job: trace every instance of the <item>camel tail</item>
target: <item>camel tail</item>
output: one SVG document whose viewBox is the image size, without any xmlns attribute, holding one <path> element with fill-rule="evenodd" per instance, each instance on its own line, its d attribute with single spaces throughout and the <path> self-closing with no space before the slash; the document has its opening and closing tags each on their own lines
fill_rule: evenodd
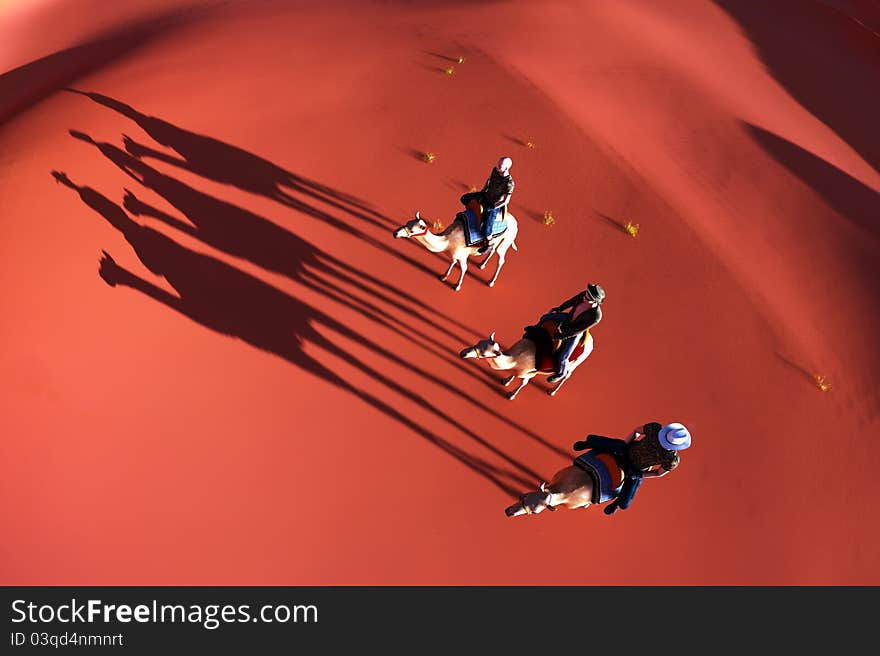
<svg viewBox="0 0 880 656">
<path fill-rule="evenodd" d="M 515 241 L 511 243 L 511 245 L 514 251 L 518 251 L 518 248 Z"/>
</svg>

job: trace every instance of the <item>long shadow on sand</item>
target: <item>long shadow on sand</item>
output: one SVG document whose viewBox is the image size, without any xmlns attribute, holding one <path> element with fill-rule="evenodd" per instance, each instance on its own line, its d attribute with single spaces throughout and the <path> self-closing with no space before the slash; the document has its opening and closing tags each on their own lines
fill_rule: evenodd
<svg viewBox="0 0 880 656">
<path fill-rule="evenodd" d="M 266 197 L 309 214 L 313 209 L 291 194 L 296 193 L 341 209 L 362 211 L 359 218 L 387 229 L 389 220 L 371 209 L 361 200 L 328 186 L 290 172 L 264 158 L 210 136 L 194 133 L 157 117 L 144 114 L 116 99 L 100 94 L 68 88 L 67 91 L 84 96 L 132 120 L 156 142 L 177 152 L 180 158 L 128 140 L 126 146 L 132 155 L 160 160 L 206 178 Z"/>
<path fill-rule="evenodd" d="M 410 364 L 319 309 L 292 297 L 273 286 L 217 259 L 189 250 L 163 234 L 133 221 L 123 208 L 93 189 L 75 184 L 63 173 L 53 172 L 56 180 L 76 191 L 84 203 L 102 216 L 125 237 L 145 266 L 153 273 L 164 277 L 179 295 L 171 294 L 116 264 L 108 254 L 101 262 L 101 277 L 110 285 L 131 287 L 212 330 L 240 339 L 257 348 L 276 355 L 356 396 L 444 450 L 470 468 L 482 475 L 508 494 L 517 494 L 516 485 L 529 485 L 541 476 L 493 445 L 460 422 L 435 409 L 429 399 L 397 382 L 368 364 L 327 337 L 325 331 L 363 345 L 400 366 L 416 371 Z M 400 409 L 357 387 L 305 352 L 307 344 L 346 362 L 399 396 L 417 402 L 435 416 L 513 466 L 513 470 L 499 467 L 471 454 L 406 416 Z M 444 383 L 435 377 L 433 383 Z"/>
<path fill-rule="evenodd" d="M 755 2 L 751 0 L 713 0 L 716 4 L 737 21 L 758 51 L 769 71 L 807 110 L 832 129 L 861 155 L 875 170 L 880 169 L 880 132 L 877 128 L 877 118 L 880 114 L 880 95 L 876 81 L 878 73 L 877 36 L 841 11 L 817 2 L 801 2 L 793 0 L 778 0 L 774 2 Z"/>
<path fill-rule="evenodd" d="M 597 217 L 605 223 L 626 235 L 629 236 L 629 233 L 627 232 L 626 223 L 603 213 L 595 209 L 594 211 Z"/>
<path fill-rule="evenodd" d="M 195 225 L 195 230 L 185 228 L 186 224 L 175 220 L 141 202 L 130 192 L 127 198 L 132 213 L 151 214 L 176 228 L 187 231 L 211 245 L 232 255 L 246 259 L 265 269 L 293 277 L 301 270 L 294 255 L 303 251 L 300 238 L 276 224 L 239 206 L 216 199 L 156 170 L 128 152 L 110 143 L 94 141 L 89 135 L 71 129 L 70 136 L 95 146 L 106 157 L 134 179 L 162 196 L 185 215 Z M 403 301 L 439 317 L 475 335 L 474 330 L 448 316 L 438 312 L 402 289 L 392 287 L 393 298 L 381 290 L 388 285 L 363 271 L 357 270 L 322 250 L 322 262 L 337 267 L 338 275 L 353 283 L 352 275 L 371 284 L 373 295 L 400 309 L 405 309 Z M 437 323 L 417 310 L 407 309 L 408 313 L 436 327 Z M 459 336 L 444 330 L 449 335 L 459 340 Z"/>
<path fill-rule="evenodd" d="M 461 337 L 439 326 L 434 319 L 402 303 L 399 298 L 418 301 L 395 287 L 390 287 L 391 294 L 384 292 L 387 285 L 272 222 L 248 210 L 208 195 L 156 170 L 112 144 L 95 141 L 84 133 L 72 130 L 71 136 L 97 147 L 103 155 L 144 186 L 154 191 L 183 213 L 190 223 L 177 218 L 140 200 L 127 189 L 123 204 L 132 215 L 152 217 L 211 246 L 234 256 L 248 260 L 260 267 L 283 275 L 358 313 L 367 319 L 397 334 L 402 340 L 454 366 L 460 371 L 500 395 L 500 386 L 491 375 L 463 364 L 459 358 L 442 349 L 415 327 L 402 318 L 391 318 L 376 300 L 404 312 L 404 316 L 416 318 L 426 326 L 444 333 L 460 345 Z M 374 352 L 407 368 L 425 379 L 442 387 L 476 409 L 481 410 L 556 452 L 560 449 L 539 435 L 514 422 L 502 414 L 484 407 L 458 387 L 398 357 L 388 350 L 376 345 Z M 364 292 L 364 279 L 372 283 L 373 289 Z"/>
<path fill-rule="evenodd" d="M 17 114 L 81 77 L 94 72 L 141 47 L 188 25 L 211 12 L 210 6 L 165 12 L 100 34 L 91 40 L 46 56 L 0 75 L 0 125 Z"/>
<path fill-rule="evenodd" d="M 818 384 L 817 375 L 811 372 L 806 368 L 796 363 L 777 350 L 775 353 L 778 359 L 782 361 L 786 365 L 795 371 L 808 382 L 812 386 L 816 388 Z"/>
<path fill-rule="evenodd" d="M 71 136 L 94 146 L 113 163 L 145 187 L 156 192 L 182 213 L 190 223 L 182 221 L 138 199 L 133 192 L 126 190 L 125 207 L 133 215 L 151 216 L 228 254 L 245 259 L 263 268 L 311 286 L 315 282 L 304 275 L 309 270 L 331 274 L 358 289 L 366 282 L 373 286 L 371 294 L 382 301 L 419 319 L 457 340 L 461 339 L 459 335 L 437 325 L 435 318 L 426 316 L 397 299 L 403 299 L 412 304 L 422 304 L 418 299 L 319 249 L 279 225 L 237 205 L 220 200 L 158 171 L 113 144 L 95 141 L 84 133 L 71 129 Z M 347 294 L 325 278 L 324 287 L 340 294 Z M 363 297 L 357 308 L 379 309 Z M 391 294 L 383 292 L 386 287 Z"/>
<path fill-rule="evenodd" d="M 175 151 L 180 157 L 172 156 L 126 137 L 124 143 L 130 154 L 138 158 L 150 158 L 175 166 L 202 177 L 271 199 L 300 213 L 319 220 L 347 234 L 353 235 L 387 255 L 402 261 L 432 278 L 437 277 L 425 264 L 394 249 L 384 242 L 317 206 L 322 204 L 340 211 L 367 227 L 381 229 L 385 235 L 394 227 L 392 220 L 369 206 L 366 202 L 332 187 L 293 173 L 256 154 L 218 139 L 187 130 L 158 117 L 145 114 L 118 100 L 105 95 L 68 88 L 69 92 L 81 95 L 130 119 L 155 141 Z"/>
<path fill-rule="evenodd" d="M 874 237 L 880 237 L 880 194 L 831 164 L 793 143 L 785 139 L 752 124 L 746 123 L 746 127 L 753 138 L 771 155 L 779 162 L 825 199 L 837 212 Z"/>
</svg>

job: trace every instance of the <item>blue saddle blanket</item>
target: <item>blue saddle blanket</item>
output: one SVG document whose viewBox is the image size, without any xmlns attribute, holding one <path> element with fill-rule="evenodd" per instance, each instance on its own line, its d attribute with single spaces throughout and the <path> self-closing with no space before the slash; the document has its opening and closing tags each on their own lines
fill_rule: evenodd
<svg viewBox="0 0 880 656">
<path fill-rule="evenodd" d="M 478 219 L 472 210 L 469 208 L 464 211 L 460 212 L 456 215 L 456 220 L 461 221 L 465 229 L 466 245 L 471 246 L 483 243 L 485 240 L 478 224 Z M 507 225 L 503 210 L 499 209 L 492 220 L 492 230 L 490 234 L 490 238 L 495 237 L 506 231 Z"/>
<path fill-rule="evenodd" d="M 610 471 L 605 461 L 598 457 L 594 450 L 590 450 L 575 459 L 574 464 L 587 472 L 593 480 L 592 503 L 597 504 L 606 502 L 617 497 L 621 491 L 622 485 L 616 483 L 615 479 L 622 478 L 619 468 L 615 473 Z"/>
</svg>

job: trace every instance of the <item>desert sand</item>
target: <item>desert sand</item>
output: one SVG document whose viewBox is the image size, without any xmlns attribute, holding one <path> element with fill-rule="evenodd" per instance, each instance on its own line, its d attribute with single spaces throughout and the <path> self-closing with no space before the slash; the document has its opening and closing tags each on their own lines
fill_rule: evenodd
<svg viewBox="0 0 880 656">
<path fill-rule="evenodd" d="M 880 44 L 878 3 L 719 0 L 536 2 L 271 1 L 245 2 L 37 0 L 0 3 L 0 300 L 2 583 L 31 585 L 138 584 L 412 585 L 423 584 L 819 585 L 880 583 L 877 521 L 880 411 Z M 695 440 L 678 469 L 662 479 L 646 481 L 631 508 L 608 518 L 597 507 L 508 519 L 503 507 L 571 461 L 571 444 L 590 432 L 619 437 L 645 421 L 684 422 Z M 510 403 L 486 363 L 459 360 L 458 351 L 495 331 L 503 346 L 519 340 L 524 326 L 592 281 L 608 293 L 592 356 L 553 399 L 537 381 Z M 482 184 L 500 155 L 512 156 L 519 238 L 494 289 L 473 265 L 459 293 L 437 279 L 447 263 L 391 232 L 416 214 L 448 226 L 464 190 Z M 622 230 L 627 221 L 640 225 L 636 238 Z"/>
</svg>

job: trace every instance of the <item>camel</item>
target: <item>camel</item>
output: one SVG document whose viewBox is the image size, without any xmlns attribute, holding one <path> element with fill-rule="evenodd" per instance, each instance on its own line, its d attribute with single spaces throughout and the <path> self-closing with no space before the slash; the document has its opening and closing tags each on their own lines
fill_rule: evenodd
<svg viewBox="0 0 880 656">
<path fill-rule="evenodd" d="M 554 371 L 539 371 L 536 367 L 536 345 L 531 339 L 522 338 L 505 352 L 495 340 L 494 330 L 487 340 L 482 340 L 476 344 L 461 351 L 459 356 L 463 359 L 487 359 L 490 367 L 496 370 L 511 371 L 511 375 L 501 381 L 502 385 L 507 386 L 516 378 L 522 379 L 519 386 L 505 396 L 512 401 L 522 389 L 537 375 L 551 375 Z M 583 350 L 576 359 L 569 361 L 565 376 L 555 386 L 548 390 L 549 396 L 554 396 L 565 382 L 569 379 L 576 368 L 588 358 L 593 349 L 593 337 L 589 332 Z"/>
<path fill-rule="evenodd" d="M 638 427 L 623 440 L 590 434 L 584 441 L 575 442 L 574 450 L 585 452 L 574 459 L 573 464 L 556 472 L 550 483 L 542 482 L 535 491 L 521 495 L 519 501 L 507 507 L 504 513 L 509 517 L 538 514 L 546 510 L 587 508 L 592 504 L 604 504 L 611 501 L 604 509 L 604 514 L 613 515 L 618 509 L 627 510 L 644 479 L 663 477 L 679 465 L 679 452 L 691 446 L 691 432 L 681 423 L 670 423 L 665 426 L 652 422 Z"/>
<path fill-rule="evenodd" d="M 394 238 L 411 238 L 432 252 L 439 253 L 447 253 L 452 262 L 444 275 L 440 276 L 440 281 L 446 281 L 457 262 L 462 271 L 454 290 L 459 292 L 467 270 L 467 263 L 469 256 L 478 254 L 479 246 L 467 247 L 464 229 L 460 222 L 455 221 L 438 235 L 430 231 L 427 224 L 417 211 L 414 218 L 393 232 Z M 483 270 L 494 254 L 499 255 L 496 271 L 487 286 L 493 287 L 505 262 L 506 254 L 510 247 L 518 251 L 515 241 L 519 226 L 513 215 L 508 212 L 506 219 L 508 225 L 507 230 L 489 241 L 489 249 L 485 258 L 478 266 Z"/>
</svg>

